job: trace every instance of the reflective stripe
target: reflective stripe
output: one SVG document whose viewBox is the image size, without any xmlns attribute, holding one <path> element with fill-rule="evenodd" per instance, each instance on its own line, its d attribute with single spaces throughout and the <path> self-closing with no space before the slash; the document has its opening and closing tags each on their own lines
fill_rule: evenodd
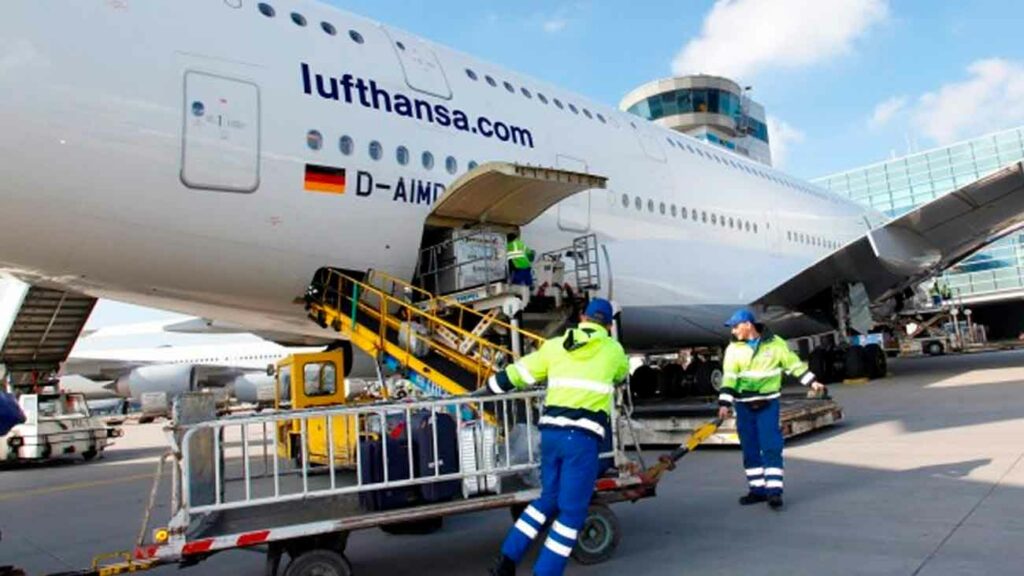
<svg viewBox="0 0 1024 576">
<path fill-rule="evenodd" d="M 523 365 L 518 362 L 517 361 L 514 365 L 518 372 L 521 378 L 527 385 L 531 385 L 536 384 L 536 380 L 530 372 Z"/>
<path fill-rule="evenodd" d="M 768 488 L 783 488 L 783 481 L 779 480 L 769 480 L 766 484 L 767 489 Z"/>
<path fill-rule="evenodd" d="M 720 393 L 718 400 L 730 403 L 734 403 L 734 398 L 732 395 L 725 393 Z"/>
<path fill-rule="evenodd" d="M 800 383 L 805 386 L 809 385 L 816 380 L 816 376 L 812 372 L 808 371 L 800 378 Z"/>
<path fill-rule="evenodd" d="M 535 539 L 538 534 L 538 530 L 522 519 L 521 518 L 515 522 L 515 527 L 527 536 L 531 540 Z"/>
<path fill-rule="evenodd" d="M 578 530 L 572 529 L 562 524 L 556 520 L 552 525 L 552 530 L 559 535 L 563 537 L 574 542 L 578 535 Z"/>
<path fill-rule="evenodd" d="M 550 416 L 542 416 L 538 422 L 538 425 L 549 425 L 561 427 L 576 427 L 588 430 L 598 435 L 599 437 L 604 438 L 604 428 L 594 421 L 584 418 L 576 419 L 560 416 L 556 417 Z"/>
<path fill-rule="evenodd" d="M 767 476 L 776 476 L 783 477 L 783 469 L 779 468 L 766 468 L 764 474 Z"/>
<path fill-rule="evenodd" d="M 502 394 L 504 391 L 500 386 L 497 381 L 496 375 L 491 375 L 488 379 L 487 383 L 488 387 L 493 393 L 498 394 Z"/>
<path fill-rule="evenodd" d="M 780 392 L 775 393 L 767 395 L 763 395 L 742 397 L 737 400 L 742 403 L 763 400 L 769 400 L 781 397 L 780 396 Z"/>
<path fill-rule="evenodd" d="M 553 552 L 563 557 L 569 557 L 572 551 L 572 548 L 564 545 L 554 540 L 550 537 L 548 537 L 545 542 L 545 547 L 546 547 Z"/>
<path fill-rule="evenodd" d="M 580 389 L 609 395 L 614 393 L 614 385 L 604 382 L 590 380 L 567 378 L 550 378 L 548 382 L 548 388 L 567 388 Z"/>
<path fill-rule="evenodd" d="M 542 525 L 546 522 L 546 516 L 539 511 L 531 505 L 524 510 L 525 514 L 531 518 L 539 524 Z"/>
<path fill-rule="evenodd" d="M 747 476 L 760 476 L 765 474 L 765 469 L 761 467 L 756 468 L 750 468 L 745 470 Z"/>
<path fill-rule="evenodd" d="M 763 371 L 757 371 L 749 370 L 740 372 L 739 375 L 741 378 L 758 379 L 777 376 L 782 374 L 782 369 L 780 368 Z"/>
<path fill-rule="evenodd" d="M 748 482 L 751 487 L 761 487 L 765 486 L 766 481 L 762 478 L 758 478 L 760 479 L 749 480 Z"/>
</svg>

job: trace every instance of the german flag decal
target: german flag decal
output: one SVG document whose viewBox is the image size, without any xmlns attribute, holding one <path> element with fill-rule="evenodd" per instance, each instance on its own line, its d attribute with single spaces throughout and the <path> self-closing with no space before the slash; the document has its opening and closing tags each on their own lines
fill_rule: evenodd
<svg viewBox="0 0 1024 576">
<path fill-rule="evenodd" d="M 308 191 L 336 194 L 343 194 L 345 190 L 346 176 L 346 172 L 344 168 L 338 168 L 312 164 L 305 164 L 304 189 Z"/>
</svg>

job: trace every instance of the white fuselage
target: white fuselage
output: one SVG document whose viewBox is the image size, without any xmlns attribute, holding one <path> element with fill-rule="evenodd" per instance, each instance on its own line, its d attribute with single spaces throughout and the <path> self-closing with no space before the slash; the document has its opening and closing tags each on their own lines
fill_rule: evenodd
<svg viewBox="0 0 1024 576">
<path fill-rule="evenodd" d="M 569 245 L 573 237 L 594 232 L 606 253 L 603 287 L 623 306 L 626 343 L 638 348 L 719 340 L 724 310 L 750 302 L 842 244 L 862 235 L 878 216 L 794 178 L 564 90 L 330 7 L 308 1 L 272 2 L 277 16 L 263 16 L 253 0 L 116 2 L 81 0 L 59 3 L 21 2 L 7 8 L 0 30 L 0 267 L 28 280 L 54 282 L 95 295 L 235 322 L 250 328 L 321 335 L 295 303 L 318 267 L 373 268 L 411 278 L 431 200 L 474 162 L 507 161 L 588 171 L 608 178 L 608 189 L 586 192 L 555 207 L 525 229 L 524 240 L 540 252 Z M 346 170 L 344 194 L 305 191 L 303 174 L 308 163 Z M 429 108 L 406 112 L 398 95 Z M 305 27 L 292 22 L 293 11 L 308 21 Z M 408 163 L 400 164 L 398 147 L 408 150 Z M 343 152 L 342 139 L 351 139 L 350 155 Z M 426 151 L 433 156 L 432 168 L 423 166 Z M 327 34 L 320 22 L 328 22 L 337 34 Z"/>
</svg>

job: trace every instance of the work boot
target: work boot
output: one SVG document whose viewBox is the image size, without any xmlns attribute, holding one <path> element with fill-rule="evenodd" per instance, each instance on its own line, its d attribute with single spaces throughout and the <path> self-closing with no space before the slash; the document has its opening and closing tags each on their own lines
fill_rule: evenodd
<svg viewBox="0 0 1024 576">
<path fill-rule="evenodd" d="M 767 498 L 764 494 L 760 493 L 752 492 L 747 492 L 749 493 L 739 498 L 739 503 L 744 506 L 765 502 Z"/>
<path fill-rule="evenodd" d="M 497 559 L 489 572 L 489 576 L 515 576 L 516 570 L 516 564 L 512 559 L 502 554 Z"/>
<path fill-rule="evenodd" d="M 784 505 L 782 495 L 780 494 L 775 494 L 768 497 L 767 500 L 769 507 L 773 510 L 778 511 L 782 509 Z"/>
</svg>

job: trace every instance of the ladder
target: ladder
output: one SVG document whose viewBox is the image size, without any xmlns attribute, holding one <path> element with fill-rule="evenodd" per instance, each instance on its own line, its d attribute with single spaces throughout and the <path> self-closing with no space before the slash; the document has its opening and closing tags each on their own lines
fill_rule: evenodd
<svg viewBox="0 0 1024 576">
<path fill-rule="evenodd" d="M 303 297 L 309 318 L 322 327 L 329 327 L 380 362 L 391 358 L 408 377 L 417 374 L 451 395 L 464 394 L 484 386 L 486 378 L 516 357 L 510 342 L 517 338 L 524 352 L 538 347 L 544 342 L 540 336 L 499 320 L 496 309 L 484 314 L 445 296 L 437 296 L 383 272 L 370 271 L 362 280 L 335 268 L 321 268 Z M 487 338 L 488 333 L 499 329 L 503 332 L 502 338 L 508 345 Z"/>
</svg>

